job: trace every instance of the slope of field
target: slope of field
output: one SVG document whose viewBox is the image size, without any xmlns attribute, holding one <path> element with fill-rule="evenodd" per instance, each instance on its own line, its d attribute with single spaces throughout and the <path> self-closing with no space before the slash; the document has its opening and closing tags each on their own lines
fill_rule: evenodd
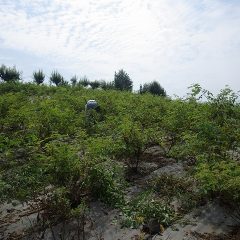
<svg viewBox="0 0 240 240">
<path fill-rule="evenodd" d="M 112 218 L 106 218 L 107 226 L 116 226 L 122 239 L 127 236 L 139 239 L 161 233 L 165 236 L 170 231 L 165 229 L 177 222 L 194 209 L 206 209 L 214 203 L 235 220 L 232 225 L 239 225 L 240 211 L 240 165 L 239 161 L 240 135 L 240 108 L 236 94 L 229 89 L 224 89 L 215 97 L 206 91 L 194 87 L 187 98 L 174 100 L 147 94 L 134 94 L 129 92 L 96 90 L 92 90 L 69 86 L 63 87 L 39 86 L 27 83 L 0 83 L 0 198 L 2 205 L 1 209 L 0 236 L 5 239 L 17 239 L 21 238 L 32 239 L 46 238 L 47 234 L 54 239 L 70 239 L 70 234 L 74 231 L 74 239 L 98 239 L 105 227 L 99 229 L 96 237 L 93 232 L 97 229 L 93 214 L 94 202 L 102 202 Z M 101 109 L 85 112 L 85 104 L 88 99 L 96 99 Z M 18 227 L 12 231 L 8 228 L 15 221 Z M 205 95 L 206 102 L 197 101 L 200 95 Z M 20 220 L 25 217 L 22 225 Z M 33 214 L 33 219 L 27 219 Z"/>
</svg>

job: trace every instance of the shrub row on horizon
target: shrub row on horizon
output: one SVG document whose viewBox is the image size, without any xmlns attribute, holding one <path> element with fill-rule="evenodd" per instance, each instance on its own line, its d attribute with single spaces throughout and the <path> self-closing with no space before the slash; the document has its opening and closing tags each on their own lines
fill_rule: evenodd
<svg viewBox="0 0 240 240">
<path fill-rule="evenodd" d="M 104 90 L 108 90 L 113 89 L 123 91 L 132 91 L 133 83 L 127 72 L 122 69 L 117 72 L 115 72 L 113 81 L 108 82 L 104 80 L 97 80 L 91 81 L 86 77 L 80 78 L 78 81 L 78 78 L 75 74 L 70 80 L 72 87 L 78 86 L 89 87 L 93 89 L 100 88 Z M 8 67 L 2 64 L 0 68 L 0 79 L 5 82 L 13 82 L 21 80 L 21 73 L 14 67 Z M 146 83 L 142 86 L 140 85 L 139 93 L 141 94 L 146 93 L 150 93 L 154 95 L 166 96 L 166 92 L 162 86 L 156 81 L 152 81 L 151 83 Z M 64 79 L 64 78 L 58 71 L 54 70 L 51 74 L 49 78 L 50 82 L 57 86 L 66 86 L 70 83 Z M 33 80 L 36 84 L 41 85 L 44 81 L 46 76 L 42 70 L 38 70 L 33 72 Z"/>
</svg>

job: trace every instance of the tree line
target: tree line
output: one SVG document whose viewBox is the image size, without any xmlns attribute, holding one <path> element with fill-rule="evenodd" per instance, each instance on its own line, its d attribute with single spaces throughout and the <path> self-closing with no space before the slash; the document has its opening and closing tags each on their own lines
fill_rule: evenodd
<svg viewBox="0 0 240 240">
<path fill-rule="evenodd" d="M 70 79 L 71 86 L 75 87 L 78 86 L 87 87 L 91 87 L 92 89 L 96 89 L 100 88 L 104 90 L 114 90 L 112 89 L 123 91 L 132 91 L 133 87 L 133 82 L 130 77 L 128 73 L 122 69 L 117 72 L 115 72 L 113 81 L 108 82 L 104 80 L 98 80 L 90 81 L 87 77 L 79 78 L 75 75 Z M 6 82 L 12 82 L 21 80 L 21 73 L 14 67 L 8 67 L 2 64 L 0 67 L 0 79 Z M 165 97 L 167 95 L 165 89 L 156 81 L 152 81 L 152 82 L 141 85 L 138 91 L 139 94 L 149 93 L 154 95 L 163 96 Z M 56 86 L 66 86 L 70 83 L 55 69 L 51 74 L 49 78 L 50 83 Z M 42 70 L 37 70 L 39 71 L 34 71 L 32 77 L 34 82 L 39 85 L 44 83 L 46 76 Z"/>
</svg>

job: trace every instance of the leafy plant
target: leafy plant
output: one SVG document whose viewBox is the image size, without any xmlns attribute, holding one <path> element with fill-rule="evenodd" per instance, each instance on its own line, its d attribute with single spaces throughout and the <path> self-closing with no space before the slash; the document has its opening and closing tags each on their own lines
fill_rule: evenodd
<svg viewBox="0 0 240 240">
<path fill-rule="evenodd" d="M 141 157 L 146 149 L 154 143 L 155 143 L 155 137 L 153 133 L 153 129 L 144 129 L 139 123 L 131 121 L 130 119 L 126 118 L 122 120 L 122 124 L 118 127 L 119 140 L 118 149 L 116 152 L 116 155 L 124 160 L 125 162 L 129 167 L 129 168 L 135 170 L 133 171 L 138 171 L 138 168 L 141 161 Z"/>
<path fill-rule="evenodd" d="M 0 79 L 1 79 L 6 82 L 10 82 L 19 81 L 20 79 L 20 72 L 16 70 L 16 67 L 6 67 L 6 66 L 2 64 L 0 68 Z"/>
<path fill-rule="evenodd" d="M 58 86 L 62 84 L 64 85 L 64 81 L 65 83 L 64 79 L 61 74 L 56 71 L 53 71 L 50 77 L 50 82 L 54 83 L 57 87 Z"/>
<path fill-rule="evenodd" d="M 123 91 L 123 90 L 132 91 L 132 81 L 127 73 L 122 69 L 117 72 L 115 72 L 114 79 L 114 85 L 116 89 Z"/>
<path fill-rule="evenodd" d="M 87 77 L 83 77 L 82 79 L 81 77 L 78 83 L 80 85 L 86 87 L 88 86 L 90 82 Z"/>
<path fill-rule="evenodd" d="M 98 89 L 96 88 L 100 87 L 101 83 L 98 81 L 96 80 L 89 83 L 89 84 L 92 88 L 93 89 Z"/>
<path fill-rule="evenodd" d="M 146 223 L 153 219 L 155 219 L 158 223 L 163 225 L 164 226 L 169 226 L 174 219 L 174 213 L 172 209 L 166 205 L 166 203 L 160 201 L 155 199 L 154 198 L 151 192 L 147 191 L 142 193 L 126 205 L 123 208 L 124 216 L 122 224 L 126 227 L 133 227 L 135 228 L 141 224 Z"/>
<path fill-rule="evenodd" d="M 121 176 L 123 174 L 119 174 L 119 166 L 115 165 L 111 165 L 111 162 L 106 162 L 97 164 L 93 167 L 92 167 L 89 173 L 89 179 L 91 188 L 91 192 L 92 192 L 94 197 L 99 198 L 106 203 L 112 206 L 118 206 L 122 205 L 124 200 L 123 195 L 123 185 L 120 183 L 123 183 Z"/>
<path fill-rule="evenodd" d="M 164 97 L 166 96 L 166 92 L 162 86 L 161 88 L 161 85 L 156 81 L 154 81 L 150 83 L 145 83 L 140 91 L 140 93 L 148 93 L 146 92 L 153 94 L 153 95 L 164 96 Z"/>
<path fill-rule="evenodd" d="M 239 202 L 240 198 L 240 166 L 238 162 L 232 161 L 221 161 L 214 163 L 203 163 L 199 164 L 197 170 L 196 175 L 202 183 L 202 192 L 210 194 L 219 194 L 223 199 L 227 199 L 229 203 L 230 202 Z"/>
<path fill-rule="evenodd" d="M 154 192 L 155 192 L 160 195 L 161 198 L 165 198 L 169 202 L 173 202 L 176 198 L 178 201 L 179 207 L 178 211 L 183 212 L 189 212 L 190 210 L 198 205 L 202 204 L 203 201 L 204 203 L 204 198 L 205 194 L 202 194 L 199 189 L 199 184 L 195 179 L 191 177 L 181 176 L 176 176 L 172 174 L 162 174 L 162 175 L 152 180 L 150 185 L 153 187 Z"/>
<path fill-rule="evenodd" d="M 75 74 L 70 80 L 71 83 L 73 87 L 75 87 L 77 83 L 77 77 Z"/>
<path fill-rule="evenodd" d="M 37 71 L 33 72 L 33 77 L 34 81 L 38 84 L 42 84 L 44 82 L 45 76 L 45 75 L 42 70 Z"/>
<path fill-rule="evenodd" d="M 190 192 L 193 191 L 194 186 L 193 183 L 193 179 L 186 179 L 186 177 L 179 177 L 172 174 L 162 174 L 162 175 L 152 180 L 153 189 L 158 193 L 162 195 L 162 196 L 166 196 L 170 197 L 170 198 L 174 196 L 178 196 L 186 192 Z"/>
<path fill-rule="evenodd" d="M 115 88 L 114 85 L 114 83 L 112 82 L 107 82 L 103 80 L 101 81 L 100 82 L 100 87 L 104 90 L 110 90 Z"/>
</svg>

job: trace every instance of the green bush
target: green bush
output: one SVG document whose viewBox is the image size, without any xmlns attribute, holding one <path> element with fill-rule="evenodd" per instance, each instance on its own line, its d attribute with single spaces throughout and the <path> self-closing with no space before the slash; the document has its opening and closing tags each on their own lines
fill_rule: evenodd
<svg viewBox="0 0 240 240">
<path fill-rule="evenodd" d="M 37 71 L 33 72 L 33 76 L 34 82 L 37 82 L 35 83 L 40 84 L 44 82 L 45 76 L 45 75 L 42 70 Z"/>
<path fill-rule="evenodd" d="M 150 94 L 161 96 L 166 97 L 166 92 L 157 81 L 153 81 L 153 82 L 147 84 L 147 83 L 143 85 L 142 90 L 141 88 L 140 93 L 152 93 Z"/>
<path fill-rule="evenodd" d="M 223 160 L 225 161 L 220 161 L 216 163 L 201 163 L 198 167 L 196 173 L 197 178 L 201 181 L 202 185 L 202 191 L 207 194 L 220 196 L 224 201 L 239 203 L 240 201 L 240 167 L 239 163 L 231 160 L 227 161 Z"/>
<path fill-rule="evenodd" d="M 20 77 L 20 73 L 21 72 L 17 71 L 15 67 L 11 68 L 12 67 L 6 67 L 6 66 L 2 64 L 0 68 L 0 79 L 1 79 L 6 82 L 12 82 L 19 81 L 21 79 Z"/>
<path fill-rule="evenodd" d="M 59 73 L 57 71 L 53 71 L 51 74 L 50 78 L 50 82 L 54 83 L 56 86 L 64 85 L 65 82 L 63 76 Z"/>
<path fill-rule="evenodd" d="M 117 72 L 115 72 L 114 79 L 114 83 L 115 89 L 123 91 L 123 90 L 128 91 L 132 91 L 132 85 L 133 83 L 128 74 L 122 69 Z"/>
<path fill-rule="evenodd" d="M 153 196 L 151 192 L 147 191 L 140 194 L 134 199 L 126 205 L 123 208 L 124 217 L 122 222 L 123 226 L 128 227 L 138 227 L 140 224 L 147 223 L 153 219 L 157 221 L 157 222 L 165 227 L 169 226 L 171 224 L 175 217 L 174 211 L 165 203 L 155 199 Z"/>
<path fill-rule="evenodd" d="M 120 206 L 122 205 L 124 201 L 123 194 L 123 182 L 121 167 L 112 162 L 106 162 L 102 163 L 99 163 L 94 166 L 92 166 L 89 173 L 89 177 L 91 192 L 95 198 L 98 198 L 104 202 L 112 206 Z"/>
</svg>

